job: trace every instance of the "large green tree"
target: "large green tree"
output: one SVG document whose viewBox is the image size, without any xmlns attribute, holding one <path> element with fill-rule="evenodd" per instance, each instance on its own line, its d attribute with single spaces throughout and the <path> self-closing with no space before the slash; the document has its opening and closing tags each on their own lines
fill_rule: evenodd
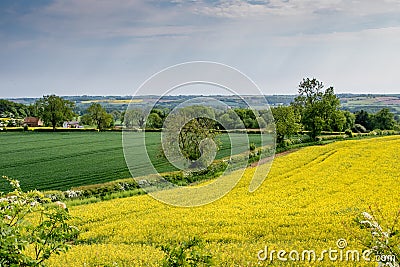
<svg viewBox="0 0 400 267">
<path fill-rule="evenodd" d="M 262 119 L 264 125 L 263 126 L 259 125 L 259 120 L 258 122 L 257 118 L 260 119 L 259 114 L 254 110 L 247 108 L 237 108 L 233 110 L 237 113 L 237 114 L 244 125 L 247 129 L 256 129 L 261 128 L 264 126 L 265 127 L 264 119 Z"/>
<path fill-rule="evenodd" d="M 384 108 L 379 111 L 373 116 L 373 120 L 374 128 L 376 129 L 387 130 L 391 130 L 395 128 L 396 122 L 394 119 L 394 114 L 390 112 L 391 111 L 387 108 Z"/>
<path fill-rule="evenodd" d="M 218 144 L 216 140 L 217 132 L 216 130 L 217 124 L 215 120 L 215 115 L 214 110 L 208 107 L 200 106 L 188 106 L 177 110 L 169 116 L 165 123 L 164 134 L 165 132 L 163 143 L 165 144 L 164 149 L 168 148 L 164 153 L 168 154 L 173 161 L 176 155 L 180 154 L 192 164 L 187 167 L 196 168 L 201 168 L 208 165 L 212 159 L 213 151 L 214 149 L 218 149 Z M 176 146 L 168 144 L 177 144 Z M 215 146 L 211 145 L 213 142 Z"/>
<path fill-rule="evenodd" d="M 324 86 L 323 83 L 314 78 L 312 79 L 306 78 L 299 84 L 298 95 L 295 99 L 293 106 L 298 109 L 301 115 L 301 121 L 307 131 L 308 130 L 311 138 L 315 139 L 323 130 L 332 130 L 342 128 L 346 121 L 346 119 L 339 109 L 340 107 L 340 102 L 338 98 L 334 93 L 334 88 L 330 87 L 324 90 Z"/>
<path fill-rule="evenodd" d="M 96 125 L 97 129 L 102 130 L 105 128 L 107 128 L 111 127 L 114 121 L 112 115 L 107 113 L 105 109 L 98 103 L 92 103 L 87 110 L 85 115 L 82 116 L 81 121 L 85 124 L 92 125 Z"/>
<path fill-rule="evenodd" d="M 355 125 L 355 114 L 354 114 L 349 111 L 343 111 L 343 113 L 346 119 L 346 121 L 343 128 L 345 129 L 343 130 L 352 129 L 353 129 Z"/>
<path fill-rule="evenodd" d="M 226 130 L 235 129 L 240 129 L 244 128 L 244 125 L 237 113 L 232 109 L 229 109 L 225 111 L 220 113 L 218 121 L 224 126 Z"/>
<path fill-rule="evenodd" d="M 146 128 L 148 128 L 161 129 L 163 125 L 163 121 L 161 117 L 160 117 L 158 113 L 153 112 L 151 113 L 150 113 L 147 119 L 146 124 Z"/>
<path fill-rule="evenodd" d="M 51 126 L 55 132 L 56 126 L 61 126 L 64 121 L 70 120 L 76 115 L 73 111 L 74 106 L 75 108 L 75 103 L 71 101 L 67 100 L 55 95 L 47 95 L 37 100 L 35 104 L 38 115 L 44 122 L 45 124 Z"/>
<path fill-rule="evenodd" d="M 294 134 L 295 133 L 300 130 L 300 118 L 296 113 L 293 107 L 291 106 L 280 106 L 271 109 L 274 118 L 276 131 L 277 141 L 278 145 L 284 141 L 285 136 L 289 136 Z"/>
<path fill-rule="evenodd" d="M 122 115 L 122 118 L 124 126 L 128 128 L 132 128 L 135 126 L 142 128 L 145 126 L 146 120 L 146 111 L 143 107 L 143 109 L 139 108 L 135 108 L 133 109 L 129 109 L 125 111 Z"/>
<path fill-rule="evenodd" d="M 373 128 L 373 115 L 369 114 L 367 111 L 361 110 L 359 111 L 357 111 L 355 115 L 355 124 L 358 124 L 363 126 L 368 130 L 372 130 Z"/>
</svg>

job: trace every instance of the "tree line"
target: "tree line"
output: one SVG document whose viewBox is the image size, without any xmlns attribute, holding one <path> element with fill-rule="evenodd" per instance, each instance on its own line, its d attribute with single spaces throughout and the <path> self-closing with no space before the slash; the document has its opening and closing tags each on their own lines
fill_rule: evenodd
<svg viewBox="0 0 400 267">
<path fill-rule="evenodd" d="M 11 118 L 18 118 L 30 116 L 31 112 L 33 114 L 32 107 L 24 105 L 24 104 L 17 103 L 3 99 L 0 99 L 0 116 L 4 118 L 6 117 Z"/>
<path fill-rule="evenodd" d="M 325 88 L 323 83 L 314 78 L 304 78 L 298 86 L 298 95 L 289 105 L 274 107 L 269 110 L 255 110 L 247 108 L 236 108 L 221 110 L 214 109 L 210 107 L 203 107 L 202 112 L 211 114 L 215 121 L 212 127 L 218 130 L 245 129 L 256 129 L 265 128 L 275 123 L 277 142 L 282 143 L 284 139 L 301 131 L 307 132 L 312 139 L 316 139 L 323 131 L 336 132 L 350 131 L 355 132 L 367 132 L 375 129 L 386 130 L 393 130 L 399 127 L 394 115 L 388 108 L 384 108 L 374 114 L 361 110 L 354 113 L 341 109 L 340 100 L 334 92 L 334 87 Z M 28 106 L 5 100 L 0 100 L 0 113 L 3 117 L 10 115 L 17 117 L 32 116 L 41 118 L 46 126 L 50 126 L 54 129 L 62 125 L 64 121 L 69 121 L 73 119 L 79 120 L 83 125 L 92 125 L 101 130 L 113 127 L 118 120 L 125 128 L 156 129 L 161 129 L 172 108 L 156 107 L 150 110 L 146 108 L 129 108 L 123 112 L 116 110 L 109 112 L 99 103 L 93 103 L 79 116 L 76 111 L 75 103 L 55 95 L 47 95 L 39 99 L 32 105 Z M 184 107 L 189 110 L 192 107 Z"/>
<path fill-rule="evenodd" d="M 332 132 L 340 132 L 349 131 L 362 133 L 376 129 L 385 130 L 392 130 L 399 127 L 394 115 L 388 108 L 383 108 L 375 114 L 362 110 L 355 113 L 346 110 L 342 110 L 339 98 L 334 92 L 334 87 L 325 88 L 323 83 L 314 78 L 305 78 L 300 83 L 298 87 L 298 96 L 287 106 L 272 107 L 270 112 L 267 110 L 256 110 L 240 108 L 228 109 L 220 112 L 206 106 L 207 112 L 212 112 L 215 119 L 214 129 L 254 129 L 265 128 L 273 122 L 275 123 L 277 142 L 282 143 L 284 139 L 301 131 L 307 132 L 311 138 L 315 140 L 323 131 Z M 169 109 L 152 109 L 146 121 L 146 115 L 149 111 L 137 108 L 126 111 L 122 114 L 122 118 L 126 127 L 131 128 L 135 127 L 142 128 L 162 128 L 165 119 L 168 115 Z"/>
<path fill-rule="evenodd" d="M 46 126 L 52 127 L 54 131 L 58 127 L 62 126 L 65 121 L 70 121 L 74 119 L 78 120 L 79 117 L 81 123 L 87 125 L 95 125 L 100 130 L 112 127 L 114 124 L 114 119 L 113 114 L 109 114 L 99 103 L 92 103 L 83 115 L 79 116 L 75 111 L 75 102 L 64 99 L 62 97 L 54 95 L 47 95 L 39 99 L 33 104 L 29 106 L 6 100 L 0 100 L 0 113 L 1 117 L 15 118 L 34 117 L 40 118 Z M 11 126 L 17 126 L 16 124 Z"/>
<path fill-rule="evenodd" d="M 277 139 L 278 143 L 283 142 L 284 138 L 304 130 L 314 139 L 324 131 L 333 132 L 341 132 L 345 131 L 358 132 L 367 132 L 375 129 L 384 130 L 392 130 L 400 128 L 396 122 L 394 114 L 390 112 L 388 108 L 383 108 L 375 114 L 371 114 L 363 110 L 357 111 L 355 114 L 345 110 L 341 110 L 340 99 L 334 94 L 334 88 L 330 87 L 325 89 L 323 83 L 314 78 L 306 78 L 301 81 L 298 87 L 298 95 L 290 105 L 280 107 L 272 108 L 272 111 L 276 127 Z"/>
</svg>

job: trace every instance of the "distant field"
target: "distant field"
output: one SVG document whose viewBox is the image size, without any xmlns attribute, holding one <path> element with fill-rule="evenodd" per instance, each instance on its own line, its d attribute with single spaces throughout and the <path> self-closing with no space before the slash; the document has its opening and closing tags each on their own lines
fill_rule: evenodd
<svg viewBox="0 0 400 267">
<path fill-rule="evenodd" d="M 1 154 L 0 159 L 0 175 L 4 175 L 21 181 L 22 189 L 27 190 L 35 189 L 46 190 L 56 189 L 61 190 L 67 190 L 74 186 L 101 183 L 118 179 L 131 177 L 124 158 L 122 146 L 122 134 L 117 132 L 99 132 L 43 133 L 28 132 L 10 133 L 0 133 Z M 154 132 L 147 135 L 148 152 L 156 169 L 160 172 L 174 171 L 174 167 L 158 156 L 160 152 L 160 133 Z M 222 146 L 216 157 L 218 158 L 229 156 L 230 148 L 227 135 L 220 135 Z M 145 159 L 137 158 L 135 176 L 142 176 L 148 174 L 149 170 L 141 166 Z M 250 142 L 260 145 L 259 135 L 249 135 Z M 0 182 L 0 191 L 9 189 L 5 182 Z M 245 151 L 248 147 L 242 146 L 241 152 Z M 136 142 L 143 142 L 139 137 Z M 131 145 L 135 149 L 135 144 Z"/>
<path fill-rule="evenodd" d="M 363 96 L 357 96 L 345 98 L 341 98 L 341 101 L 343 108 L 347 109 L 354 112 L 358 111 L 362 109 L 370 112 L 375 113 L 383 108 L 389 108 L 391 112 L 393 112 L 400 115 L 400 98 L 398 95 L 378 96 L 371 96 L 365 95 Z"/>
<path fill-rule="evenodd" d="M 117 104 L 121 104 L 138 103 L 143 102 L 143 100 L 141 99 L 135 99 L 131 100 L 129 99 L 117 100 L 113 99 L 107 100 L 107 99 L 105 100 L 89 100 L 81 101 L 81 103 L 85 104 L 96 103 L 100 103 Z"/>
</svg>

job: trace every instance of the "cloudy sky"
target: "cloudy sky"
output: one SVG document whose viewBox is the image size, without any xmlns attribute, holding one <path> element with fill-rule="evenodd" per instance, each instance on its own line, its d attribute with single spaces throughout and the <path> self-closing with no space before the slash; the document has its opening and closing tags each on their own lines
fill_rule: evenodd
<svg viewBox="0 0 400 267">
<path fill-rule="evenodd" d="M 303 77 L 316 77 L 328 86 L 334 85 L 336 92 L 369 93 L 400 93 L 400 0 L 243 0 L 159 0 L 67 0 L 0 0 L 0 97 L 35 97 L 53 93 L 60 95 L 132 95 L 149 76 L 171 65 L 196 60 L 220 62 L 236 68 L 252 78 L 265 94 L 295 94 L 299 83 Z"/>
</svg>

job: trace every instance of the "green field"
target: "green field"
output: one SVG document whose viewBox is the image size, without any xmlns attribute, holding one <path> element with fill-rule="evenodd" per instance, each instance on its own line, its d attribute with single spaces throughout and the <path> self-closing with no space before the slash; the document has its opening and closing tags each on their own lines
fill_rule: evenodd
<svg viewBox="0 0 400 267">
<path fill-rule="evenodd" d="M 21 181 L 22 189 L 27 190 L 35 189 L 44 190 L 66 190 L 76 186 L 101 183 L 118 179 L 131 177 L 124 158 L 122 146 L 122 134 L 117 132 L 82 132 L 60 133 L 37 133 L 33 132 L 25 133 L 0 133 L 1 154 L 0 161 L 0 175 L 4 175 Z M 147 149 L 154 165 L 159 172 L 173 171 L 174 167 L 160 157 L 160 133 L 146 133 Z M 227 135 L 220 135 L 222 145 L 217 154 L 217 158 L 222 158 L 230 155 L 230 144 Z M 146 159 L 138 157 L 135 161 L 135 176 L 142 176 L 148 174 L 149 170 L 142 164 Z M 249 141 L 259 145 L 259 135 L 249 135 Z M 7 182 L 0 182 L 0 191 L 9 190 Z M 138 137 L 135 142 L 143 142 L 138 132 Z M 238 145 L 242 152 L 249 148 Z M 133 150 L 136 144 L 132 143 Z"/>
</svg>

